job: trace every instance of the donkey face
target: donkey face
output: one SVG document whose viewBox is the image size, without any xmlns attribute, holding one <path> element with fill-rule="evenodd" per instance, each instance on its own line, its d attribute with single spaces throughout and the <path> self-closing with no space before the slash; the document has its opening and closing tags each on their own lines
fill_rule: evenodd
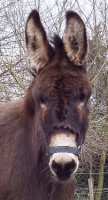
<svg viewBox="0 0 108 200">
<path fill-rule="evenodd" d="M 54 37 L 53 48 L 49 43 L 47 39 L 45 31 L 41 23 L 39 15 L 37 11 L 33 10 L 29 16 L 27 21 L 26 28 L 26 42 L 28 53 L 32 62 L 35 67 L 34 72 L 37 71 L 37 75 L 33 82 L 32 94 L 36 100 L 39 109 L 41 125 L 44 131 L 45 136 L 48 150 L 50 155 L 49 160 L 49 166 L 52 173 L 56 178 L 58 180 L 65 181 L 72 178 L 76 172 L 78 168 L 79 164 L 78 157 L 78 150 L 83 143 L 88 126 L 89 103 L 89 99 L 91 91 L 89 81 L 86 73 L 85 58 L 87 51 L 87 45 L 86 32 L 84 24 L 80 17 L 75 12 L 71 11 L 67 12 L 66 19 L 66 26 L 63 38 L 63 41 L 57 36 Z"/>
</svg>

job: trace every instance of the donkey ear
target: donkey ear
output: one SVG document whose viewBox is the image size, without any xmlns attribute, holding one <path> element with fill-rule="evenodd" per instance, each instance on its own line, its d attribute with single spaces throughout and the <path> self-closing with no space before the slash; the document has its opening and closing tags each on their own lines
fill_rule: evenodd
<svg viewBox="0 0 108 200">
<path fill-rule="evenodd" d="M 49 60 L 53 53 L 53 50 L 49 43 L 47 39 L 46 33 L 44 29 L 40 20 L 39 14 L 37 10 L 33 10 L 30 14 L 27 20 L 26 24 L 25 35 L 26 41 L 26 45 L 28 53 L 28 54 L 33 65 L 34 66 L 36 67 L 36 71 L 38 71 L 38 69 L 44 66 Z"/>
<path fill-rule="evenodd" d="M 74 65 L 79 66 L 84 65 L 85 61 L 85 59 L 87 52 L 87 40 L 86 31 L 84 23 L 78 14 L 72 11 L 68 11 L 66 14 L 66 25 L 65 32 L 63 37 L 63 41 L 66 53 L 71 62 L 72 61 Z"/>
</svg>

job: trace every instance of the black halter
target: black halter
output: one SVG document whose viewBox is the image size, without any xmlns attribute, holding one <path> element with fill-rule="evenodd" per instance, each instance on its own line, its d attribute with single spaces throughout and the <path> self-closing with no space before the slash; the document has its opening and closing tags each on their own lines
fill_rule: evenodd
<svg viewBox="0 0 108 200">
<path fill-rule="evenodd" d="M 60 153 L 65 152 L 66 153 L 70 153 L 74 154 L 78 156 L 81 150 L 82 143 L 83 143 L 80 135 L 79 134 L 78 144 L 77 142 L 77 147 L 65 146 L 57 146 L 53 147 L 55 146 L 51 146 L 47 149 L 47 153 L 50 155 L 54 154 L 55 153 Z"/>
<path fill-rule="evenodd" d="M 79 155 L 80 149 L 81 151 L 81 147 L 80 145 L 77 149 L 77 147 L 63 146 L 55 146 L 57 147 L 50 146 L 47 151 L 49 155 L 51 155 L 55 153 L 59 153 L 60 151 L 60 153 L 64 152 L 68 153 L 72 153 L 76 155 Z"/>
</svg>

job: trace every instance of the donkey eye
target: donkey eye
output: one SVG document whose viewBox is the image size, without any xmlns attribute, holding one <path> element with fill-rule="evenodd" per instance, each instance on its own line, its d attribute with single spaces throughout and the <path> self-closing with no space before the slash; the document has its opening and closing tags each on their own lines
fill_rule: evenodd
<svg viewBox="0 0 108 200">
<path fill-rule="evenodd" d="M 44 109 L 45 111 L 47 107 L 46 104 L 46 99 L 42 97 L 40 97 L 40 106 L 42 110 Z"/>
<path fill-rule="evenodd" d="M 46 102 L 44 98 L 42 97 L 40 97 L 40 104 L 46 104 Z"/>
<path fill-rule="evenodd" d="M 85 94 L 83 92 L 80 96 L 80 100 L 79 98 L 80 102 L 80 103 L 84 103 L 85 98 Z"/>
</svg>

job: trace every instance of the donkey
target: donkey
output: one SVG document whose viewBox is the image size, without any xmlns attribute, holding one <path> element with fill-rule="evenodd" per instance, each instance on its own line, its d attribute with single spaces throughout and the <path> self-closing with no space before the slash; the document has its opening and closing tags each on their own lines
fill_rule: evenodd
<svg viewBox="0 0 108 200">
<path fill-rule="evenodd" d="M 33 65 L 33 69 L 30 69 L 34 77 L 32 82 L 24 98 L 0 105 L 0 200 L 73 200 L 76 186 L 75 175 L 79 166 L 79 160 L 78 156 L 85 138 L 88 126 L 89 110 L 89 100 L 91 92 L 91 89 L 86 67 L 87 39 L 85 26 L 79 15 L 73 11 L 68 11 L 66 14 L 66 25 L 62 40 L 58 35 L 54 36 L 52 43 L 48 41 L 46 33 L 42 24 L 37 10 L 33 10 L 29 16 L 26 23 L 25 34 L 27 51 Z"/>
</svg>

